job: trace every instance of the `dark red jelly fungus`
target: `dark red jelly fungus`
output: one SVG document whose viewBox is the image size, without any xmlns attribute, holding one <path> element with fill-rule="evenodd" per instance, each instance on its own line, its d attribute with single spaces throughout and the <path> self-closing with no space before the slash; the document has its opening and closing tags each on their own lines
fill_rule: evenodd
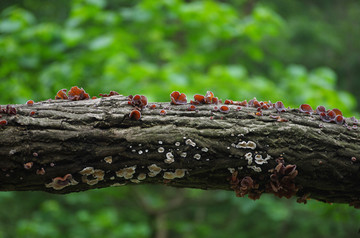
<svg viewBox="0 0 360 238">
<path fill-rule="evenodd" d="M 269 109 L 269 105 L 267 104 L 263 104 L 261 107 L 261 109 L 265 109 L 265 110 Z"/>
<path fill-rule="evenodd" d="M 343 115 L 341 111 L 338 109 L 336 108 L 331 110 L 337 115 L 335 116 L 340 115 L 342 116 Z"/>
<path fill-rule="evenodd" d="M 0 108 L 0 113 L 6 114 L 10 116 L 12 115 L 16 115 L 17 111 L 16 110 L 13 106 L 9 105 L 7 105 L 6 108 L 1 108 L 1 105 Z"/>
<path fill-rule="evenodd" d="M 323 112 L 321 112 L 320 115 L 320 119 L 325 122 L 331 122 L 333 119 L 329 117 L 327 113 Z"/>
<path fill-rule="evenodd" d="M 208 90 L 205 96 L 205 103 L 209 104 L 213 103 L 213 100 L 214 96 L 213 92 L 209 91 Z"/>
<path fill-rule="evenodd" d="M 192 105 L 191 105 L 186 109 L 189 111 L 195 111 L 196 110 L 196 106 Z"/>
<path fill-rule="evenodd" d="M 254 114 L 257 116 L 263 116 L 263 114 L 261 110 L 257 112 Z"/>
<path fill-rule="evenodd" d="M 254 99 L 253 105 L 254 107 L 259 108 L 261 107 L 261 105 L 259 101 L 255 100 Z"/>
<path fill-rule="evenodd" d="M 197 105 L 195 104 L 200 104 L 205 103 L 205 97 L 202 95 L 197 94 L 195 95 L 194 96 L 195 103 L 193 104 Z"/>
<path fill-rule="evenodd" d="M 90 99 L 98 99 L 96 98 L 98 97 L 94 96 Z"/>
<path fill-rule="evenodd" d="M 33 165 L 33 162 L 28 162 L 24 164 L 24 168 L 27 169 L 31 169 Z"/>
<path fill-rule="evenodd" d="M 99 94 L 99 96 L 104 97 L 112 97 L 110 96 L 120 95 L 118 92 L 114 91 L 110 91 L 110 93 L 108 94 Z"/>
<path fill-rule="evenodd" d="M 316 113 L 320 115 L 321 113 L 325 113 L 326 111 L 325 107 L 323 106 L 318 106 L 316 109 Z"/>
<path fill-rule="evenodd" d="M 340 125 L 344 124 L 345 121 L 342 115 L 337 115 L 335 119 L 335 122 Z"/>
<path fill-rule="evenodd" d="M 31 116 L 35 115 L 35 111 L 32 111 L 28 114 Z"/>
<path fill-rule="evenodd" d="M 225 113 L 229 113 L 230 109 L 228 106 L 221 106 L 219 110 L 221 111 L 219 112 Z"/>
<path fill-rule="evenodd" d="M 296 165 L 290 165 L 284 166 L 283 162 L 279 161 L 278 160 L 278 165 L 272 170 L 272 174 L 270 176 L 270 183 L 267 189 L 268 191 L 273 193 L 277 196 L 281 198 L 282 197 L 290 198 L 296 194 L 299 188 L 295 185 L 294 180 L 298 173 L 296 169 Z"/>
<path fill-rule="evenodd" d="M 76 86 L 73 86 L 68 93 L 68 98 L 73 101 L 84 100 L 88 99 L 90 98 L 88 92 L 87 94 L 83 88 L 81 88 L 81 89 Z"/>
<path fill-rule="evenodd" d="M 219 111 L 219 107 L 215 106 L 214 105 L 213 111 Z"/>
<path fill-rule="evenodd" d="M 187 103 L 187 98 L 185 94 L 183 93 L 177 92 L 179 91 L 175 91 L 170 94 L 171 102 L 171 104 L 178 105 L 182 105 Z"/>
<path fill-rule="evenodd" d="M 133 106 L 135 107 L 144 108 L 147 104 L 147 97 L 143 95 L 134 95 L 136 96 L 129 95 L 128 98 L 129 102 L 128 103 Z"/>
<path fill-rule="evenodd" d="M 282 118 L 279 117 L 277 120 L 277 122 L 288 122 L 288 119 Z"/>
<path fill-rule="evenodd" d="M 29 106 L 31 106 L 35 103 L 34 102 L 33 100 L 29 100 L 25 103 Z"/>
<path fill-rule="evenodd" d="M 7 125 L 8 124 L 6 120 L 1 120 L 0 123 L 0 125 Z"/>
<path fill-rule="evenodd" d="M 236 111 L 240 111 L 241 109 L 241 107 L 239 105 L 236 109 Z"/>
<path fill-rule="evenodd" d="M 334 120 L 336 116 L 336 113 L 332 110 L 331 110 L 327 112 L 327 114 L 331 120 Z"/>
<path fill-rule="evenodd" d="M 281 101 L 277 101 L 279 102 L 276 102 L 274 106 L 277 111 L 280 112 L 285 112 L 286 110 L 285 106 L 284 105 Z"/>
<path fill-rule="evenodd" d="M 248 105 L 247 100 L 246 100 L 239 102 L 239 104 L 238 105 L 247 107 Z"/>
<path fill-rule="evenodd" d="M 356 162 L 357 161 L 356 157 L 352 157 L 351 160 L 352 162 Z"/>
<path fill-rule="evenodd" d="M 155 109 L 156 107 L 155 103 L 154 105 L 153 103 L 152 105 L 148 107 L 151 109 Z"/>
<path fill-rule="evenodd" d="M 161 110 L 160 113 L 160 115 L 166 115 L 166 111 L 165 110 Z"/>
<path fill-rule="evenodd" d="M 62 89 L 58 91 L 55 97 L 55 99 L 68 99 L 67 93 L 67 89 Z"/>
<path fill-rule="evenodd" d="M 224 104 L 233 104 L 235 103 L 231 100 L 227 100 L 229 99 L 225 100 Z"/>
<path fill-rule="evenodd" d="M 219 97 L 213 97 L 212 100 L 212 104 L 218 104 L 222 101 L 217 98 Z"/>
<path fill-rule="evenodd" d="M 301 112 L 309 114 L 312 114 L 313 110 L 311 106 L 307 104 L 302 104 L 302 106 L 301 104 L 299 108 L 300 112 Z"/>
<path fill-rule="evenodd" d="M 129 116 L 131 120 L 139 120 L 141 118 L 141 114 L 140 111 L 139 111 L 135 109 L 131 111 L 129 115 Z"/>
</svg>

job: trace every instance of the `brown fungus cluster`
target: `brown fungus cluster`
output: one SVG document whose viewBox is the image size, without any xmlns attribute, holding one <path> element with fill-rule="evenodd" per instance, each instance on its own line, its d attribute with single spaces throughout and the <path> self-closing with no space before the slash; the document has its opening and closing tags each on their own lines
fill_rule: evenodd
<svg viewBox="0 0 360 238">
<path fill-rule="evenodd" d="M 110 91 L 110 93 L 108 94 L 104 94 L 100 93 L 99 96 L 104 97 L 109 97 L 113 96 L 120 95 L 118 92 L 114 91 Z"/>
<path fill-rule="evenodd" d="M 293 196 L 295 196 L 299 188 L 295 185 L 294 180 L 298 173 L 296 169 L 296 165 L 292 165 L 290 164 L 285 166 L 283 160 L 278 160 L 278 165 L 273 169 L 269 171 L 272 173 L 270 176 L 270 182 L 266 192 L 268 192 L 272 193 L 281 198 L 283 197 L 290 198 Z"/>
<path fill-rule="evenodd" d="M 63 100 L 68 99 L 73 101 L 84 100 L 89 99 L 90 97 L 88 93 L 86 93 L 84 89 L 76 86 L 73 86 L 67 94 L 67 89 L 62 89 L 58 91 L 55 97 L 56 100 Z"/>
<path fill-rule="evenodd" d="M 234 171 L 232 174 L 230 181 L 231 188 L 235 191 L 237 197 L 243 197 L 247 194 L 250 199 L 255 200 L 259 199 L 262 193 L 262 192 L 259 188 L 259 184 L 258 184 L 249 176 L 242 177 L 241 181 L 238 177 L 238 171 Z"/>
</svg>

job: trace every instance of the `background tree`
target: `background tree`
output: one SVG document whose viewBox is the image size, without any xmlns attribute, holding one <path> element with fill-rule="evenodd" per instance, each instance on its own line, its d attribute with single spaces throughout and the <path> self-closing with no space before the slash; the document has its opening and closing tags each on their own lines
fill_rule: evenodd
<svg viewBox="0 0 360 238">
<path fill-rule="evenodd" d="M 255 96 L 261 100 L 283 100 L 285 104 L 295 107 L 302 103 L 340 108 L 348 116 L 355 114 L 356 98 L 342 89 L 350 90 L 358 98 L 358 84 L 359 56 L 353 53 L 360 47 L 357 40 L 360 33 L 354 22 L 358 22 L 360 7 L 357 1 L 316 2 L 304 1 L 293 3 L 277 0 L 260 3 L 253 1 L 150 1 L 101 1 L 83 0 L 39 3 L 31 0 L 11 1 L 5 0 L 1 3 L 0 28 L 0 104 L 25 103 L 28 99 L 43 100 L 52 97 L 60 89 L 78 85 L 87 89 L 92 95 L 114 89 L 125 95 L 139 93 L 147 95 L 150 101 L 168 101 L 168 94 L 174 90 L 179 90 L 189 95 L 211 90 L 224 99 L 250 99 Z M 208 191 L 167 189 L 153 187 L 107 189 L 63 196 L 56 196 L 40 193 L 1 193 L 0 237 L 54 237 L 73 236 L 82 237 L 101 236 L 147 237 L 156 231 L 174 236 L 201 237 L 228 237 L 235 234 L 251 238 L 265 233 L 272 237 L 283 235 L 289 237 L 348 237 L 357 231 L 359 215 L 355 210 L 341 205 L 331 206 L 312 201 L 304 207 L 291 200 L 285 202 L 269 197 L 255 202 L 234 197 L 233 193 Z M 164 223 L 163 229 L 155 229 Z"/>
</svg>

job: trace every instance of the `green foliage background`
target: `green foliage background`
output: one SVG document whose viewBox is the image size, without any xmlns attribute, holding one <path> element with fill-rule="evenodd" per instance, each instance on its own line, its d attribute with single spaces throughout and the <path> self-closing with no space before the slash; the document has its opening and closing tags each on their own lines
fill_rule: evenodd
<svg viewBox="0 0 360 238">
<path fill-rule="evenodd" d="M 215 1 L 153 0 L 136 1 L 112 0 L 37 1 L 31 0 L 3 0 L 0 5 L 0 104 L 15 103 L 25 103 L 28 99 L 43 100 L 53 97 L 58 90 L 76 85 L 83 87 L 92 95 L 115 90 L 124 95 L 142 93 L 152 101 L 169 101 L 169 93 L 176 89 L 189 95 L 211 90 L 222 99 L 244 100 L 256 97 L 261 100 L 282 101 L 288 106 L 298 107 L 301 103 L 308 103 L 315 107 L 320 104 L 331 108 L 338 107 L 348 116 L 356 114 L 359 83 L 359 55 L 355 53 L 360 47 L 360 31 L 354 23 L 360 21 L 360 4 L 356 1 L 335 1 L 331 4 L 325 1 L 292 1 L 276 0 L 259 2 L 247 0 Z M 262 237 L 352 237 L 360 227 L 360 214 L 352 208 L 342 205 L 332 205 L 311 201 L 306 205 L 300 205 L 291 200 L 279 200 L 267 195 L 255 202 L 246 198 L 238 199 L 231 192 L 217 191 L 182 190 L 152 186 L 112 188 L 60 196 L 32 192 L 0 193 L 0 237 L 151 237 L 157 232 L 166 232 L 169 237 Z"/>
</svg>

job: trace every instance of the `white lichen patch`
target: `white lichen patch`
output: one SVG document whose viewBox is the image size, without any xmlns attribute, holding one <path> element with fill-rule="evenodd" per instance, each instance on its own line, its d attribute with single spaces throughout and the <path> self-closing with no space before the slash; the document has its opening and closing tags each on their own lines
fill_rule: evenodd
<svg viewBox="0 0 360 238">
<path fill-rule="evenodd" d="M 169 151 L 166 155 L 166 159 L 164 161 L 165 163 L 170 164 L 174 162 L 174 155 L 170 152 Z"/>
<path fill-rule="evenodd" d="M 251 165 L 252 161 L 253 161 L 252 154 L 253 153 L 249 152 L 245 154 L 245 158 L 248 162 L 248 165 Z"/>
<path fill-rule="evenodd" d="M 159 153 L 163 153 L 165 151 L 163 147 L 159 147 L 158 150 Z"/>
<path fill-rule="evenodd" d="M 148 168 L 150 172 L 148 174 L 149 177 L 154 177 L 162 171 L 162 168 L 161 168 L 155 164 L 153 164 L 147 167 Z"/>
<path fill-rule="evenodd" d="M 260 172 L 263 170 L 261 168 L 254 165 L 252 166 L 249 165 L 246 167 L 252 169 L 256 172 Z"/>
<path fill-rule="evenodd" d="M 158 141 L 159 144 L 163 144 L 163 142 L 162 141 Z"/>
<path fill-rule="evenodd" d="M 189 146 L 195 147 L 196 145 L 197 144 L 190 139 L 187 139 L 185 142 L 186 145 L 191 145 Z"/>
<path fill-rule="evenodd" d="M 252 141 L 244 142 L 246 141 L 240 141 L 236 146 L 236 148 L 245 149 L 249 148 L 250 149 L 254 150 L 256 147 L 256 143 Z"/>
<path fill-rule="evenodd" d="M 130 179 L 131 182 L 136 183 L 137 183 L 137 184 L 141 182 L 140 180 L 136 179 Z"/>
<path fill-rule="evenodd" d="M 231 174 L 235 172 L 235 168 L 228 168 L 228 169 Z"/>
<path fill-rule="evenodd" d="M 208 148 L 207 147 L 203 147 L 201 150 L 201 151 L 206 152 L 208 152 Z"/>
<path fill-rule="evenodd" d="M 182 152 L 180 155 L 181 157 L 186 158 L 187 154 L 186 152 Z"/>
<path fill-rule="evenodd" d="M 200 160 L 201 156 L 200 154 L 195 154 L 194 157 L 195 159 Z"/>
<path fill-rule="evenodd" d="M 79 183 L 75 180 L 74 180 L 71 174 L 67 174 L 63 177 L 59 177 L 53 178 L 51 183 L 45 184 L 45 187 L 48 188 L 52 188 L 55 190 L 60 190 L 68 186 L 75 185 L 76 185 Z"/>
<path fill-rule="evenodd" d="M 135 172 L 137 166 L 135 165 L 133 166 L 121 169 L 117 171 L 116 172 L 116 176 L 119 177 L 124 177 L 126 179 L 130 179 L 134 176 L 133 175 Z"/>
<path fill-rule="evenodd" d="M 188 169 L 176 169 L 175 172 L 164 172 L 163 178 L 165 179 L 169 179 L 172 180 L 170 179 L 180 178 L 184 177 L 187 170 Z"/>
<path fill-rule="evenodd" d="M 117 187 L 126 185 L 126 183 L 115 183 L 109 186 L 113 187 Z"/>
<path fill-rule="evenodd" d="M 139 180 L 145 180 L 146 178 L 146 174 L 144 173 L 140 173 L 137 178 Z"/>
<path fill-rule="evenodd" d="M 142 155 L 140 154 L 143 154 L 143 152 L 144 151 L 140 150 L 139 149 L 138 154 Z"/>
<path fill-rule="evenodd" d="M 180 142 L 175 142 L 175 146 L 180 146 Z"/>
<path fill-rule="evenodd" d="M 269 163 L 267 162 L 270 158 L 271 160 L 271 156 L 269 156 L 268 154 L 266 158 L 262 158 L 262 156 L 258 154 L 258 155 L 255 156 L 255 163 L 261 165 L 265 163 Z"/>
<path fill-rule="evenodd" d="M 188 169 L 177 169 L 176 168 L 175 173 L 176 178 L 180 178 L 184 177 L 187 170 Z"/>
<path fill-rule="evenodd" d="M 93 167 L 87 167 L 83 169 L 83 170 L 79 172 L 82 176 L 82 182 L 92 186 L 93 185 L 97 184 L 100 181 L 104 180 L 104 177 L 105 173 L 103 170 L 97 169 L 94 170 Z M 90 178 L 88 177 L 91 176 Z"/>
<path fill-rule="evenodd" d="M 79 172 L 79 174 L 84 175 L 90 175 L 94 173 L 94 168 L 92 167 L 85 167 L 84 169 Z"/>
<path fill-rule="evenodd" d="M 112 156 L 108 156 L 104 158 L 104 161 L 109 164 L 113 163 L 112 162 Z"/>
</svg>

